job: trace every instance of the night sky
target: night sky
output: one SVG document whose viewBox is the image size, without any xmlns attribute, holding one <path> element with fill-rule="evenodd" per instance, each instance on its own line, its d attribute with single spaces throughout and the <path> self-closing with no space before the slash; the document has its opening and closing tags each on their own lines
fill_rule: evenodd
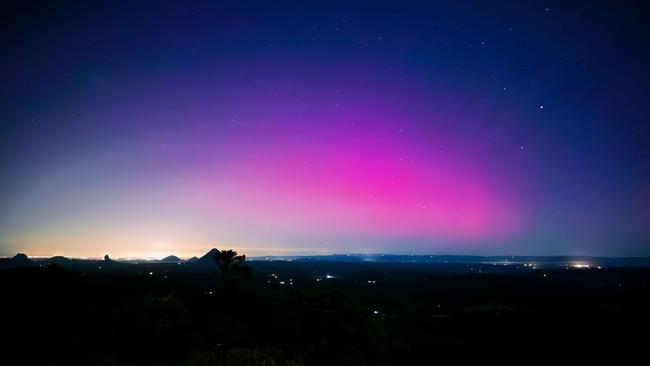
<svg viewBox="0 0 650 366">
<path fill-rule="evenodd" d="M 211 247 L 236 248 L 250 255 L 373 252 L 417 254 L 571 255 L 650 256 L 650 15 L 650 9 L 641 2 L 406 2 L 240 2 L 224 3 L 84 1 L 5 4 L 0 12 L 0 255 L 45 255 L 143 257 L 200 255 Z"/>
</svg>

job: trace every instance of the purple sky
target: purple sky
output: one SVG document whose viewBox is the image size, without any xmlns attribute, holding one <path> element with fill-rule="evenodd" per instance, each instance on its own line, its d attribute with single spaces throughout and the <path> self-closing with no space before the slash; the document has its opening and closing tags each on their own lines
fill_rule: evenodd
<svg viewBox="0 0 650 366">
<path fill-rule="evenodd" d="M 631 36 L 615 27 L 620 21 L 632 30 L 638 26 L 632 13 L 615 7 L 559 6 L 494 7 L 454 5 L 382 5 L 369 14 L 360 6 L 269 7 L 260 5 L 158 6 L 146 3 L 128 8 L 97 6 L 33 10 L 15 9 L 10 26 L 14 33 L 3 38 L 4 76 L 0 167 L 5 173 L 0 186 L 0 256 L 20 251 L 35 255 L 150 257 L 199 255 L 212 247 L 234 247 L 250 255 L 361 252 L 444 254 L 574 254 L 624 256 L 649 254 L 648 114 L 642 107 L 647 100 L 647 51 L 639 47 L 649 37 L 645 27 Z M 588 38 L 566 36 L 572 28 L 588 28 Z M 616 49 L 618 61 L 608 57 Z"/>
</svg>

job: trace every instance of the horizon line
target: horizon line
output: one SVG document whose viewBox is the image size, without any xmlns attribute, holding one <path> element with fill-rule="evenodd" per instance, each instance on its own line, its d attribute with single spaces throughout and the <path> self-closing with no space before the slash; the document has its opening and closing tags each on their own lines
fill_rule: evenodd
<svg viewBox="0 0 650 366">
<path fill-rule="evenodd" d="M 512 258 L 523 257 L 538 257 L 551 258 L 555 257 L 574 258 L 596 258 L 619 259 L 650 258 L 650 255 L 642 256 L 620 256 L 598 255 L 568 254 L 546 254 L 542 255 L 532 254 L 491 254 L 487 255 L 481 254 L 425 254 L 374 252 L 370 253 L 358 252 L 352 252 L 346 253 L 343 252 L 339 253 L 309 254 L 288 254 L 248 255 L 241 253 L 251 259 L 274 258 L 321 257 L 334 256 L 401 256 L 424 257 L 479 257 L 490 258 L 499 257 L 503 258 L 508 257 Z M 169 256 L 175 256 L 182 260 L 188 260 L 195 257 L 199 258 L 206 254 L 211 250 L 216 248 L 211 248 L 201 255 L 181 256 L 171 253 L 164 256 L 111 256 L 108 253 L 110 259 L 128 261 L 139 260 L 152 261 L 161 260 Z M 1 259 L 10 259 L 19 254 L 25 254 L 28 258 L 39 259 L 49 259 L 55 257 L 63 257 L 68 259 L 85 260 L 104 260 L 104 256 L 67 256 L 62 254 L 46 255 L 30 255 L 24 252 L 17 252 L 13 255 L 0 255 Z"/>
</svg>

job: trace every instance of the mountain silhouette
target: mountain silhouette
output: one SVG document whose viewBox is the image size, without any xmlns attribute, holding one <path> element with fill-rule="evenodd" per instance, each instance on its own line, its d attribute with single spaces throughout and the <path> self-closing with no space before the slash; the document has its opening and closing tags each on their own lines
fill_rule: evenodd
<svg viewBox="0 0 650 366">
<path fill-rule="evenodd" d="M 11 258 L 3 258 L 0 262 L 0 268 L 6 268 L 27 267 L 37 266 L 33 261 L 29 259 L 27 255 L 22 253 L 20 253 Z"/>
<path fill-rule="evenodd" d="M 199 258 L 195 256 L 194 256 L 190 258 L 186 261 L 189 262 L 198 262 L 199 260 Z"/>
<path fill-rule="evenodd" d="M 196 263 L 203 265 L 211 265 L 215 264 L 214 259 L 214 254 L 220 252 L 217 248 L 213 248 L 200 258 L 198 260 Z"/>
<path fill-rule="evenodd" d="M 36 264 L 33 261 L 29 259 L 27 255 L 23 253 L 18 254 L 12 258 L 12 262 L 16 265 L 23 266 L 32 266 Z"/>
<path fill-rule="evenodd" d="M 49 259 L 49 262 L 60 266 L 62 265 L 69 264 L 71 261 L 72 260 L 68 258 L 63 256 L 54 256 Z"/>
<path fill-rule="evenodd" d="M 180 258 L 174 255 L 170 255 L 160 260 L 162 262 L 178 262 L 182 261 Z"/>
</svg>

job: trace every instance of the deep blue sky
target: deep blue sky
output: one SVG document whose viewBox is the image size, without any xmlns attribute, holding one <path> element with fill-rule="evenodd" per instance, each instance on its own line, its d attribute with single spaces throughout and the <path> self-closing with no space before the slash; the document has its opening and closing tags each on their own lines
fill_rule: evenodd
<svg viewBox="0 0 650 366">
<path fill-rule="evenodd" d="M 512 2 L 395 2 L 218 2 L 18 2 L 2 5 L 0 38 L 0 256 L 26 250 L 32 254 L 102 255 L 106 250 L 122 256 L 156 256 L 167 252 L 192 255 L 212 246 L 232 246 L 253 254 L 353 252 L 516 254 L 650 255 L 650 131 L 649 122 L 650 8 L 642 2 Z"/>
</svg>

